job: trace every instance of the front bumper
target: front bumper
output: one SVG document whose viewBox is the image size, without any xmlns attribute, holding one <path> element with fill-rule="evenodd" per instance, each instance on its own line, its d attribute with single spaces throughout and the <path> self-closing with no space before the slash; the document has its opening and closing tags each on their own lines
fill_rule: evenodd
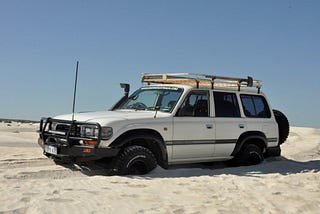
<svg viewBox="0 0 320 214">
<path fill-rule="evenodd" d="M 96 148 L 91 146 L 81 145 L 74 145 L 71 147 L 66 146 L 68 145 L 64 145 L 58 144 L 45 142 L 40 138 L 39 137 L 38 142 L 39 146 L 41 146 L 43 150 L 44 155 L 53 159 L 56 160 L 67 163 L 72 163 L 83 162 L 101 159 L 104 158 L 108 158 L 115 157 L 118 153 L 120 149 L 114 148 Z M 45 150 L 46 146 L 48 149 L 49 145 L 52 148 L 56 148 L 56 153 L 53 154 Z"/>
<path fill-rule="evenodd" d="M 45 143 L 40 137 L 38 140 L 39 147 L 40 145 L 43 150 L 43 154 L 55 160 L 57 160 L 68 163 L 84 162 L 94 160 L 105 158 L 115 157 L 118 153 L 120 149 L 112 148 L 95 148 L 91 146 L 79 145 L 75 145 L 71 147 L 69 147 L 66 145 L 57 144 L 51 143 Z M 49 148 L 56 148 L 56 153 L 53 154 L 47 151 L 46 152 L 46 147 Z"/>
<path fill-rule="evenodd" d="M 43 118 L 40 122 L 40 126 L 38 143 L 42 148 L 45 156 L 64 162 L 72 163 L 77 162 L 83 162 L 105 158 L 115 157 L 121 149 L 108 147 L 106 148 L 98 148 L 101 140 L 101 126 L 96 123 L 86 123 L 74 121 L 57 120 L 50 118 Z M 95 125 L 99 131 L 98 137 L 82 137 L 77 130 L 79 126 L 85 124 Z M 52 123 L 58 123 L 64 125 L 65 129 L 58 131 L 52 130 Z M 80 144 L 86 140 L 93 140 L 97 142 L 96 146 L 90 145 Z"/>
</svg>

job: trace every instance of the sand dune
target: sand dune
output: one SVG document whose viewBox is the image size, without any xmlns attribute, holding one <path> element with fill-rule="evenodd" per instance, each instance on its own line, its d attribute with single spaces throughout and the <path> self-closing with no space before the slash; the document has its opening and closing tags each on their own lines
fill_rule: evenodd
<svg viewBox="0 0 320 214">
<path fill-rule="evenodd" d="M 198 164 L 173 166 L 168 171 L 159 167 L 146 176 L 106 176 L 106 170 L 98 165 L 81 166 L 73 165 L 57 165 L 51 160 L 43 156 L 41 149 L 37 145 L 37 124 L 27 124 L 11 123 L 9 127 L 7 123 L 0 123 L 0 213 L 172 213 L 176 214 L 183 213 L 319 213 L 320 207 L 320 129 L 292 127 L 288 140 L 282 147 L 282 157 L 266 159 L 261 165 L 246 167 L 228 167 L 221 163 L 206 165 Z"/>
</svg>

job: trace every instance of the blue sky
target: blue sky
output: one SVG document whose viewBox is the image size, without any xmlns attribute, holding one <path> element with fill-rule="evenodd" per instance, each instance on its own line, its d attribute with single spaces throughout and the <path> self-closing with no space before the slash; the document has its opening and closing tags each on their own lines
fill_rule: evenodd
<svg viewBox="0 0 320 214">
<path fill-rule="evenodd" d="M 122 96 L 123 92 L 119 87 L 119 82 L 130 82 L 133 90 L 141 86 L 140 79 L 141 73 L 185 72 L 202 73 L 240 77 L 252 76 L 263 81 L 263 92 L 267 94 L 273 108 L 282 110 L 289 118 L 291 125 L 297 126 L 320 127 L 320 115 L 319 111 L 320 101 L 320 24 L 320 1 L 268 0 L 227 0 L 223 1 L 205 0 L 169 0 L 87 1 L 57 0 L 21 1 L 9 0 L 0 2 L 0 118 L 14 118 L 38 120 L 43 116 L 51 116 L 71 112 L 72 106 L 74 73 L 76 61 L 80 61 L 76 111 L 107 109 Z"/>
</svg>

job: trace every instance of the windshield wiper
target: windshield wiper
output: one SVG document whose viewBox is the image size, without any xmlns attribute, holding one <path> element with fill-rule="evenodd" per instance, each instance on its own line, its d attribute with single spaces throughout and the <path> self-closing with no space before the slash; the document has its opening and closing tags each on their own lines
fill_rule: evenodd
<svg viewBox="0 0 320 214">
<path fill-rule="evenodd" d="M 138 102 L 135 103 L 128 106 L 129 109 L 141 110 L 145 110 L 148 109 L 148 105 L 147 107 L 144 103 Z"/>
</svg>

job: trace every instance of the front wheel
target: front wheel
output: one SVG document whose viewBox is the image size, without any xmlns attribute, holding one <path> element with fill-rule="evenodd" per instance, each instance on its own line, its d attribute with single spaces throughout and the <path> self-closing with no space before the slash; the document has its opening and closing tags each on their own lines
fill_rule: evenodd
<svg viewBox="0 0 320 214">
<path fill-rule="evenodd" d="M 118 175 L 141 175 L 146 174 L 151 171 L 157 166 L 157 162 L 155 157 L 153 153 L 148 149 L 144 147 L 140 146 L 130 146 L 128 147 L 123 149 L 123 151 L 114 159 L 113 168 L 114 173 Z"/>
</svg>

